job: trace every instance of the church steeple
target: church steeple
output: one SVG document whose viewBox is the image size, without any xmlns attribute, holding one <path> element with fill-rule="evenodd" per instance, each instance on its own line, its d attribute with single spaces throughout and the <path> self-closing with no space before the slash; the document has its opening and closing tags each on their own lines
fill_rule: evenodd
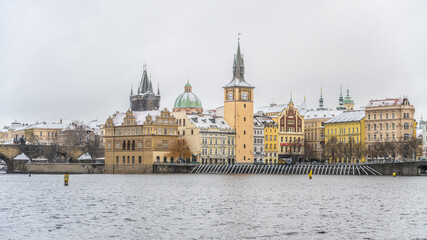
<svg viewBox="0 0 427 240">
<path fill-rule="evenodd" d="M 320 91 L 319 106 L 318 110 L 322 110 L 324 106 L 324 103 L 322 91 L 323 90 L 321 86 Z"/>
<path fill-rule="evenodd" d="M 158 88 L 157 95 L 160 95 L 160 91 L 159 84 L 158 82 Z"/>
<path fill-rule="evenodd" d="M 338 101 L 339 99 L 339 104 L 337 108 L 337 110 L 345 110 L 345 107 L 343 106 L 344 102 L 344 99 L 342 93 L 342 83 L 340 86 L 340 95 Z"/>
</svg>

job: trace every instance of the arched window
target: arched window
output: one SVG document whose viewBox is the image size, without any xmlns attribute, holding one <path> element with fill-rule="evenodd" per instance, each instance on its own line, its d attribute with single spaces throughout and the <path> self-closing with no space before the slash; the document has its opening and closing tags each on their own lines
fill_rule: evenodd
<svg viewBox="0 0 427 240">
<path fill-rule="evenodd" d="M 125 150 L 126 148 L 126 142 L 124 139 L 122 145 L 122 150 Z"/>
<path fill-rule="evenodd" d="M 140 155 L 139 158 L 139 164 L 141 164 L 142 160 Z"/>
<path fill-rule="evenodd" d="M 118 166 L 119 162 L 119 158 L 120 157 L 116 156 L 116 163 Z"/>
<path fill-rule="evenodd" d="M 163 161 L 164 159 L 164 163 L 167 163 L 167 157 L 165 155 Z"/>
<path fill-rule="evenodd" d="M 135 158 L 136 157 L 132 156 L 132 164 L 135 164 Z"/>
<path fill-rule="evenodd" d="M 156 158 L 157 162 L 160 162 L 160 157 L 158 155 Z"/>
<path fill-rule="evenodd" d="M 125 156 L 123 156 L 123 164 L 125 164 Z"/>
<path fill-rule="evenodd" d="M 130 157 L 128 155 L 127 160 L 127 164 L 130 164 Z"/>
<path fill-rule="evenodd" d="M 135 150 L 135 140 L 132 140 L 132 150 Z"/>
<path fill-rule="evenodd" d="M 174 163 L 174 159 L 175 158 L 171 157 L 170 162 L 173 163 Z"/>
<path fill-rule="evenodd" d="M 130 150 L 130 140 L 128 140 L 127 143 L 127 150 Z"/>
</svg>

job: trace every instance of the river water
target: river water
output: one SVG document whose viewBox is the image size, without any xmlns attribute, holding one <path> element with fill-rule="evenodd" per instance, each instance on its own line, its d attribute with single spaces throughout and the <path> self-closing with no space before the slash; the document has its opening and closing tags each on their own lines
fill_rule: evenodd
<svg viewBox="0 0 427 240">
<path fill-rule="evenodd" d="M 322 176 L 314 175 L 312 180 L 302 175 L 137 175 L 70 175 L 70 182 L 68 187 L 63 186 L 63 175 L 36 175 L 0 174 L 0 239 L 427 239 L 427 177 L 347 176 Z"/>
</svg>

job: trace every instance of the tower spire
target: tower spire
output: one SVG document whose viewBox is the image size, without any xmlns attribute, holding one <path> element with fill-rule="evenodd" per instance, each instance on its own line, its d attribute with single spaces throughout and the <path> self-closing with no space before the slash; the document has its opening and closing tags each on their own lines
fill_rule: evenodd
<svg viewBox="0 0 427 240">
<path fill-rule="evenodd" d="M 159 84 L 158 82 L 158 88 L 157 95 L 160 95 L 160 91 Z"/>
<path fill-rule="evenodd" d="M 290 102 L 293 102 L 292 97 L 292 88 L 290 91 Z"/>
<path fill-rule="evenodd" d="M 131 85 L 131 97 L 133 94 L 133 82 Z"/>
<path fill-rule="evenodd" d="M 318 110 L 323 110 L 323 101 L 324 103 L 322 91 L 323 90 L 321 85 L 320 91 L 319 106 Z"/>
<path fill-rule="evenodd" d="M 154 93 L 153 90 L 151 78 L 151 74 L 150 73 L 150 78 L 149 83 L 148 92 L 153 93 Z"/>
</svg>

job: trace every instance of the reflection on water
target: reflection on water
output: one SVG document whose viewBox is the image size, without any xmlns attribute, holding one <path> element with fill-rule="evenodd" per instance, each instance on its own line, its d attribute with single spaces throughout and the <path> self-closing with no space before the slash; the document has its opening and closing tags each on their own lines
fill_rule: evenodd
<svg viewBox="0 0 427 240">
<path fill-rule="evenodd" d="M 302 175 L 70 175 L 70 182 L 68 187 L 63 186 L 63 175 L 20 175 L 0 174 L 0 239 L 100 239 L 104 238 L 157 239 L 286 239 L 398 239 L 427 238 L 427 177 L 328 176 L 314 176 L 312 181 Z"/>
</svg>

